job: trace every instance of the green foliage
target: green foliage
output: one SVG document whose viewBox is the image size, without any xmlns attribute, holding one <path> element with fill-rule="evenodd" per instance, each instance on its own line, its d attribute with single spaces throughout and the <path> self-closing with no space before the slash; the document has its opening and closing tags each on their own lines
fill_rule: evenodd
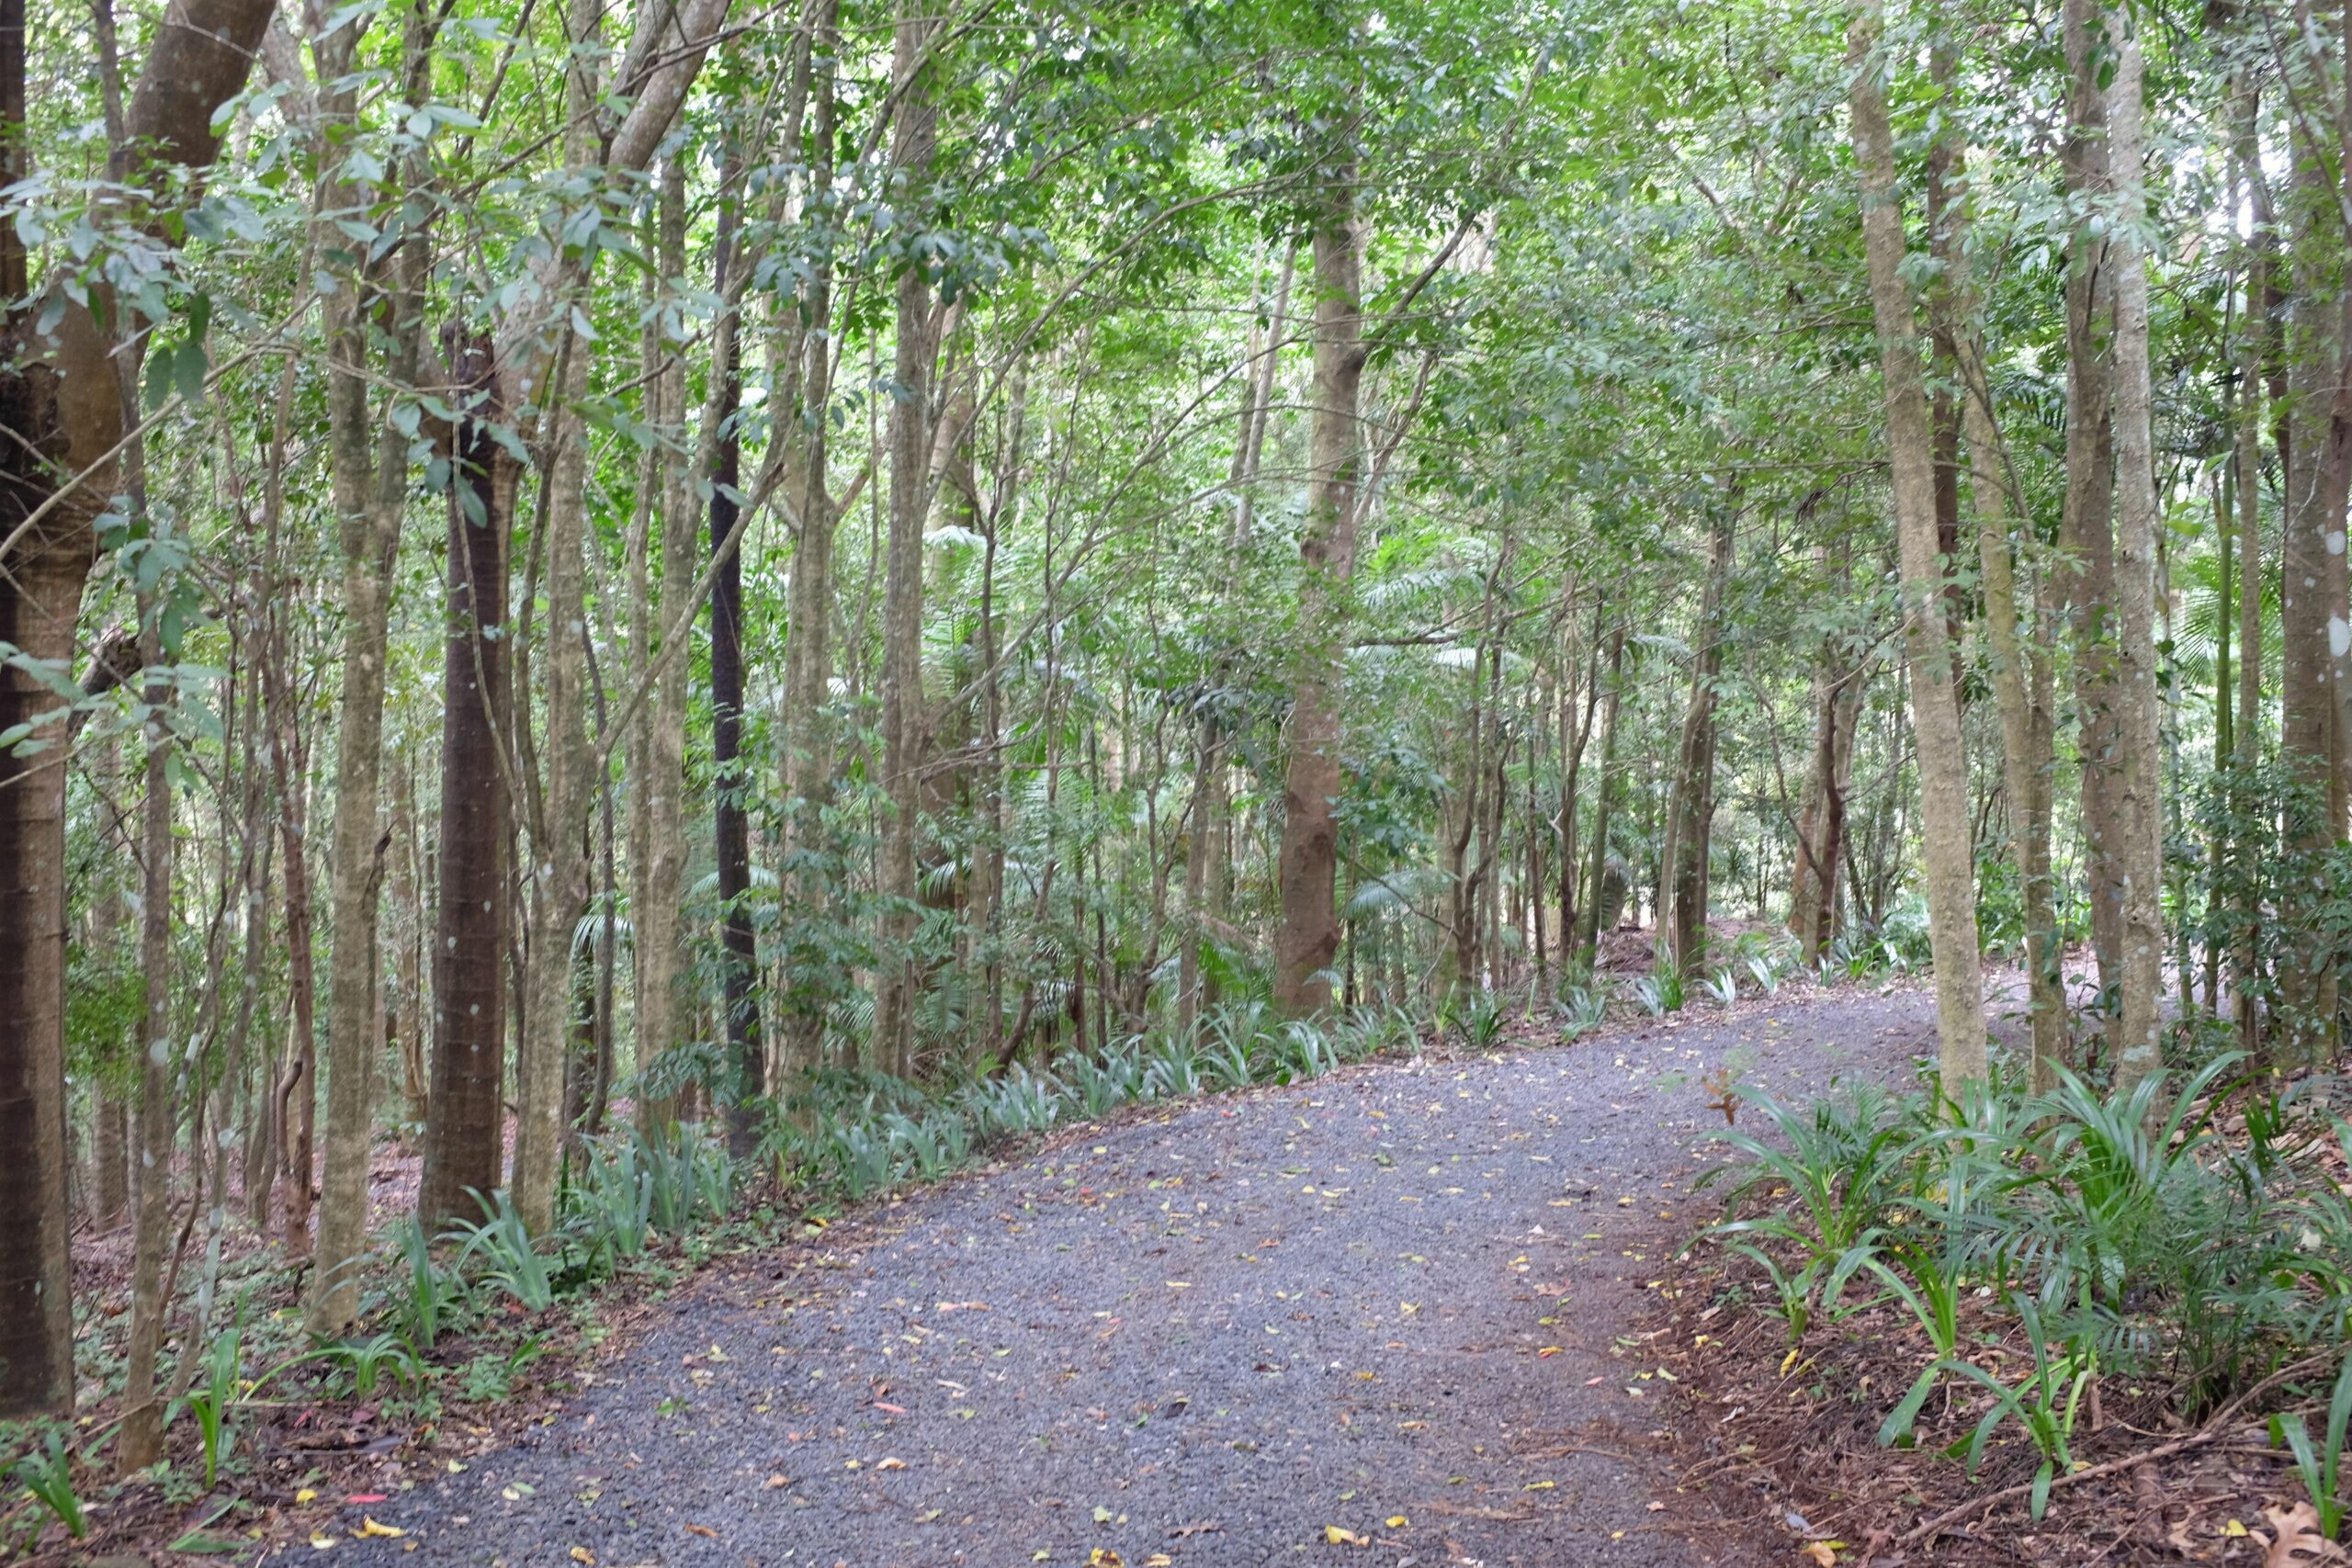
<svg viewBox="0 0 2352 1568">
<path fill-rule="evenodd" d="M 393 1232 L 396 1258 L 389 1304 L 393 1327 L 409 1345 L 428 1352 L 436 1343 L 451 1308 L 464 1292 L 464 1281 L 455 1272 L 443 1269 L 434 1257 L 434 1239 L 413 1214 L 397 1221 Z"/>
<path fill-rule="evenodd" d="M 12 1472 L 14 1480 L 42 1503 L 75 1540 L 87 1536 L 87 1519 L 74 1483 L 74 1457 L 62 1429 L 51 1426 L 40 1447 L 31 1450 L 16 1462 Z"/>
<path fill-rule="evenodd" d="M 352 1395 L 362 1400 L 374 1397 L 379 1386 L 387 1377 L 402 1391 L 413 1391 L 423 1380 L 423 1366 L 415 1351 L 393 1332 L 386 1331 L 366 1338 L 353 1338 L 321 1345 L 311 1355 L 347 1379 Z"/>
<path fill-rule="evenodd" d="M 526 1311 L 542 1312 L 553 1303 L 555 1289 L 548 1258 L 540 1251 L 503 1188 L 488 1194 L 472 1193 L 485 1216 L 480 1221 L 457 1220 L 441 1239 L 460 1244 L 453 1267 L 460 1272 L 478 1260 L 481 1280 L 497 1287 Z"/>
<path fill-rule="evenodd" d="M 1631 984 L 1632 996 L 1644 1013 L 1653 1018 L 1680 1011 L 1685 1003 L 1684 979 L 1679 967 L 1661 956 L 1650 974 L 1635 976 Z"/>
<path fill-rule="evenodd" d="M 209 1490 L 217 1482 L 220 1466 L 234 1446 L 234 1433 L 229 1423 L 231 1411 L 237 1401 L 242 1375 L 243 1312 L 237 1324 L 210 1341 L 204 1353 L 200 1383 L 193 1386 L 180 1403 L 195 1416 L 198 1423 L 205 1489 Z M 166 1411 L 166 1427 L 177 1410 Z"/>
<path fill-rule="evenodd" d="M 1596 985 L 1565 987 L 1558 1000 L 1561 1038 L 1564 1043 L 1570 1043 L 1598 1031 L 1606 1021 L 1608 998 L 1606 993 Z"/>
<path fill-rule="evenodd" d="M 2339 1539 L 2346 1516 L 2340 1487 L 2340 1472 L 2347 1427 L 2352 1421 L 2352 1357 L 2346 1357 L 2335 1380 L 2327 1409 L 2323 1440 L 2315 1449 L 2301 1416 L 2290 1411 L 2272 1416 L 2270 1427 L 2273 1441 L 2286 1445 L 2293 1455 L 2298 1474 L 2317 1514 L 2321 1534 L 2330 1542 Z"/>
<path fill-rule="evenodd" d="M 2352 1214 L 2310 1159 L 2313 1111 L 2271 1084 L 2228 1081 L 2237 1058 L 2224 1055 L 2188 1077 L 2151 1077 L 2124 1094 L 2102 1095 L 2072 1074 L 2039 1096 L 2003 1071 L 1955 1106 L 1928 1088 L 1905 1096 L 1867 1089 L 1797 1109 L 1747 1093 L 1771 1125 L 1771 1135 L 1720 1134 L 1747 1157 L 1704 1179 L 1727 1185 L 1730 1215 L 1702 1236 L 1758 1266 L 1774 1291 L 1793 1347 L 1827 1309 L 1842 1315 L 1883 1303 L 1898 1303 L 1924 1333 L 1930 1357 L 1887 1414 L 1878 1432 L 1883 1444 L 1908 1440 L 1936 1389 L 1952 1379 L 1982 1388 L 1991 1402 L 1970 1437 L 1952 1448 L 1973 1470 L 1996 1430 L 2011 1424 L 2040 1456 L 2033 1500 L 2038 1516 L 2053 1478 L 2070 1468 L 2075 1422 L 2088 1382 L 2104 1371 L 2160 1382 L 2185 1420 L 2259 1387 L 2290 1359 L 2341 1337 L 2347 1309 Z M 2346 1374 L 2324 1442 L 2282 1419 L 2276 1427 L 2312 1484 L 2332 1486 L 2352 1388 Z M 2023 1379 L 2005 1378 L 1969 1348 L 1984 1318 L 2024 1337 L 2034 1363 Z M 2223 1141 L 2215 1130 L 2223 1107 L 2240 1106 L 2245 1134 Z M 1876 1295 L 1855 1296 L 1858 1280 L 1875 1282 Z"/>
</svg>

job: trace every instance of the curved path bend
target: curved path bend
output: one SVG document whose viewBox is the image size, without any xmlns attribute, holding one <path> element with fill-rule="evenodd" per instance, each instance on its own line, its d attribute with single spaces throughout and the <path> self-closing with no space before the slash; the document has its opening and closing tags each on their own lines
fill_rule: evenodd
<svg viewBox="0 0 2352 1568">
<path fill-rule="evenodd" d="M 1027 1156 L 860 1211 L 823 1237 L 725 1266 L 683 1292 L 551 1420 L 430 1484 L 367 1510 L 405 1537 L 347 1544 L 336 1556 L 419 1563 L 782 1564 L 857 1568 L 1118 1564 L 1127 1568 L 1266 1568 L 1296 1563 L 1556 1565 L 1676 1568 L 1788 1555 L 1794 1541 L 1743 1542 L 1701 1499 L 1677 1495 L 1657 1376 L 1627 1330 L 1659 1259 L 1686 1235 L 1681 1204 L 1718 1117 L 1703 1078 L 1726 1062 L 1775 1092 L 1819 1089 L 1837 1073 L 1887 1075 L 1932 1044 L 1932 999 L 1905 992 L 1781 998 L 1558 1047 L 1360 1066 L 1306 1085 L 1198 1101 L 1063 1133 Z"/>
</svg>

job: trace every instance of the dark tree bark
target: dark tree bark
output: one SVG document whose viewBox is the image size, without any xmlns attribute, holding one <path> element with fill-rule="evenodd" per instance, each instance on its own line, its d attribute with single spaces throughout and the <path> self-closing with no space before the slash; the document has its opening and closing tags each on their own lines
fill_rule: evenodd
<svg viewBox="0 0 2352 1568">
<path fill-rule="evenodd" d="M 452 433 L 447 585 L 449 620 L 445 656 L 439 904 L 434 956 L 435 1032 L 419 1218 L 429 1226 L 480 1214 L 469 1190 L 486 1194 L 500 1184 L 503 1139 L 503 1086 L 507 1019 L 511 897 L 511 805 L 502 755 L 511 706 L 505 628 L 515 466 L 490 432 L 492 352 L 487 341 L 467 344 L 452 368 L 455 379 L 475 404 Z"/>
<path fill-rule="evenodd" d="M 713 715 L 714 821 L 720 914 L 721 985 L 725 1031 L 737 1082 L 727 1106 L 730 1148 L 740 1156 L 751 1154 L 757 1132 L 752 1104 L 763 1087 L 763 1058 L 757 997 L 755 938 L 749 901 L 751 874 L 746 802 L 751 774 L 741 760 L 744 687 L 741 551 L 726 547 L 740 514 L 741 457 L 741 379 L 734 355 L 726 355 L 721 422 L 709 477 L 708 531 L 717 568 L 709 602 Z M 714 292 L 726 294 L 738 220 L 732 206 L 721 208 L 714 260 Z"/>
</svg>

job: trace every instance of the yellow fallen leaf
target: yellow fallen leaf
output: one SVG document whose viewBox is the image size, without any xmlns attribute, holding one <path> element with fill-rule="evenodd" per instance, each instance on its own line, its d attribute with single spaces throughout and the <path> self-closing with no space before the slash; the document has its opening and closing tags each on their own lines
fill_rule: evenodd
<svg viewBox="0 0 2352 1568">
<path fill-rule="evenodd" d="M 882 1471 L 904 1471 L 907 1467 L 905 1461 L 895 1457 L 887 1457 L 876 1464 L 876 1469 Z"/>
<path fill-rule="evenodd" d="M 2247 1528 L 2237 1518 L 2230 1518 L 2224 1526 L 2222 1533 L 2230 1538 L 2244 1538 L 2249 1534 Z"/>
<path fill-rule="evenodd" d="M 1371 1544 L 1367 1539 L 1350 1529 L 1335 1525 L 1326 1525 L 1325 1535 L 1328 1544 L 1360 1546 Z"/>
<path fill-rule="evenodd" d="M 1114 1550 L 1098 1547 L 1092 1550 L 1088 1560 L 1089 1568 L 1124 1568 L 1124 1561 Z"/>
<path fill-rule="evenodd" d="M 334 1539 L 322 1533 L 314 1532 L 310 1538 L 310 1543 L 313 1549 L 321 1551 L 330 1550 L 337 1543 Z"/>
<path fill-rule="evenodd" d="M 574 1561 L 593 1568 L 596 1561 L 593 1553 L 586 1548 L 580 1546 L 574 1546 L 570 1549 L 569 1555 Z"/>
<path fill-rule="evenodd" d="M 1403 1515 L 1390 1516 L 1385 1522 L 1386 1528 L 1393 1529 L 1399 1529 L 1408 1528 L 1410 1522 L 1408 1517 Z"/>
<path fill-rule="evenodd" d="M 318 1495 L 314 1488 L 304 1487 L 299 1489 L 294 1499 L 299 1506 L 310 1503 L 315 1500 Z"/>
<path fill-rule="evenodd" d="M 405 1529 L 379 1523 L 371 1517 L 363 1516 L 362 1525 L 356 1535 L 362 1538 L 399 1539 L 406 1535 Z"/>
<path fill-rule="evenodd" d="M 1836 1551 L 1829 1543 L 1823 1541 L 1815 1541 L 1806 1544 L 1802 1550 L 1802 1554 L 1807 1557 L 1819 1568 L 1836 1568 L 1838 1559 Z"/>
<path fill-rule="evenodd" d="M 1521 1490 L 1528 1491 L 1552 1490 L 1556 1488 L 1556 1482 L 1550 1480 L 1543 1480 L 1526 1483 Z"/>
<path fill-rule="evenodd" d="M 1784 1359 L 1780 1369 L 1780 1375 L 1785 1377 L 1796 1363 L 1801 1354 L 1801 1348 L 1792 1348 Z"/>
<path fill-rule="evenodd" d="M 1144 1568 L 1173 1568 L 1174 1559 L 1165 1552 L 1155 1552 L 1144 1560 Z"/>
</svg>

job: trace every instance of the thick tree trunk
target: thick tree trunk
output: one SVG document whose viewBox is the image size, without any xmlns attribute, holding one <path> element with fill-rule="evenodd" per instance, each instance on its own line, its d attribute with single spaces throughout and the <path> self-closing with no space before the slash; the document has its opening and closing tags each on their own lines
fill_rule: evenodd
<svg viewBox="0 0 2352 1568">
<path fill-rule="evenodd" d="M 1343 163 L 1330 170 L 1312 242 L 1315 307 L 1306 513 L 1301 545 L 1298 626 L 1277 880 L 1281 919 L 1275 935 L 1274 1006 L 1289 1017 L 1326 1011 L 1330 1002 L 1329 969 L 1341 936 L 1336 906 L 1337 801 L 1342 789 L 1340 696 L 1347 597 L 1354 566 L 1361 465 L 1360 392 L 1364 362 L 1354 167 Z"/>
<path fill-rule="evenodd" d="M 2352 367 L 2344 339 L 2352 294 L 2342 287 L 2346 232 L 2335 171 L 2343 152 L 2335 139 L 2337 102 L 2301 106 L 2294 115 L 2290 250 L 2291 305 L 2285 313 L 2286 427 L 2280 447 L 2286 479 L 2280 571 L 2281 678 L 2281 758 L 2308 795 L 2290 810 L 2290 838 L 2301 851 L 2324 853 L 2345 831 L 2341 766 L 2347 750 L 2340 673 L 2352 640 L 2335 600 L 2344 561 L 2347 478 L 2346 380 Z M 2279 967 L 2282 1047 L 2290 1061 L 2324 1061 L 2336 1038 L 2336 982 L 2316 900 L 2291 887 L 2278 912 L 2289 953 Z M 2335 85 L 2316 71 L 2314 86 L 2335 100 Z M 2331 6 L 2319 30 L 2330 33 L 2339 13 Z"/>
<path fill-rule="evenodd" d="M 2261 433 L 2269 286 L 2269 236 L 2261 231 L 2267 218 L 2267 195 L 2260 166 L 2258 88 L 2250 80 L 2242 90 L 2236 141 L 2237 164 L 2257 229 L 2247 250 L 2244 323 L 2237 379 L 2233 455 L 2238 537 L 2238 680 L 2234 762 L 2247 779 L 2261 757 L 2263 735 L 2262 694 L 2263 656 L 2260 499 L 2262 488 Z M 2260 846 L 2250 841 L 2233 846 L 2245 900 L 2238 914 L 2243 933 L 2233 958 L 2233 1010 L 2241 1048 L 2254 1053 L 2260 1045 L 2255 934 L 2261 913 L 2250 861 Z M 2251 800 L 2242 800 L 2233 817 L 2244 820 Z"/>
<path fill-rule="evenodd" d="M 2109 252 L 2115 274 L 2117 509 L 2116 598 L 2118 755 L 2116 826 L 2121 840 L 2111 855 L 2120 895 L 2121 941 L 2120 1032 L 2113 1055 L 2114 1086 L 2119 1094 L 2162 1070 L 2160 1007 L 2166 937 L 2162 914 L 2162 751 L 2155 640 L 2159 511 L 2153 445 L 2154 391 L 2151 378 L 2148 265 L 2131 222 L 2118 223 Z M 2143 65 L 2140 37 L 2131 17 L 2118 11 L 2108 26 L 2116 53 L 2109 96 L 2110 154 L 2120 212 L 2135 216 L 2143 207 L 2142 105 Z"/>
<path fill-rule="evenodd" d="M 439 895 L 434 956 L 435 1029 L 428 1124 L 418 1202 L 419 1217 L 428 1226 L 481 1216 L 474 1192 L 485 1196 L 500 1185 L 503 1151 L 503 1097 L 511 882 L 508 786 L 501 754 L 509 725 L 508 561 L 516 469 L 486 426 L 494 418 L 491 346 L 480 339 L 465 346 L 452 375 L 469 408 L 451 435 L 447 565 L 448 628 L 444 668 Z"/>
<path fill-rule="evenodd" d="M 413 385 L 418 370 L 424 257 L 422 239 L 411 239 L 395 253 L 396 276 L 381 299 L 355 276 L 328 301 L 330 472 L 341 537 L 344 632 L 330 871 L 333 967 L 329 998 L 326 1155 L 308 1329 L 322 1338 L 341 1336 L 356 1324 L 359 1306 L 357 1266 L 367 1247 L 374 1066 L 379 1047 L 378 1007 L 381 964 L 378 949 L 379 897 L 389 831 L 379 827 L 383 718 L 393 571 L 408 484 L 407 436 L 386 419 L 369 421 L 368 344 L 372 332 L 390 341 L 382 373 L 393 389 Z M 359 24 L 339 28 L 315 44 L 328 125 L 347 124 L 356 103 L 354 89 L 340 85 L 351 73 Z M 407 41 L 411 101 L 423 101 L 429 26 L 420 11 L 412 16 Z M 353 187 L 333 179 L 328 204 L 338 209 L 358 198 Z M 407 172 L 420 182 L 429 174 L 420 157 Z"/>
<path fill-rule="evenodd" d="M 791 842 L 797 862 L 788 890 L 793 915 L 804 929 L 815 929 L 828 919 L 839 847 L 824 818 L 831 804 L 834 758 L 832 618 L 835 609 L 833 558 L 837 516 L 827 476 L 834 344 L 831 253 L 821 246 L 802 301 L 804 326 L 797 342 L 800 356 L 800 471 L 788 604 L 784 698 L 785 783 Z M 797 947 L 792 953 L 782 1014 L 784 1082 L 777 1089 L 787 1096 L 822 1066 L 826 1013 L 838 990 L 831 964 Z M 824 5 L 811 51 L 811 189 L 830 188 L 833 178 L 836 111 L 837 6 Z"/>
<path fill-rule="evenodd" d="M 726 1105 L 730 1146 L 739 1157 L 749 1155 L 756 1134 L 755 1103 L 764 1086 L 752 915 L 747 799 L 752 776 L 741 759 L 744 694 L 742 584 L 740 550 L 725 548 L 740 516 L 741 456 L 741 385 L 730 324 L 720 329 L 729 341 L 719 349 L 721 421 L 709 479 L 708 527 L 711 550 L 718 564 L 709 601 L 713 719 L 713 811 L 719 906 L 722 1013 L 733 1082 Z M 733 257 L 736 215 L 726 208 L 715 253 L 715 291 L 724 294 Z"/>
<path fill-rule="evenodd" d="M 2100 0 L 2064 0 L 2062 24 L 2071 74 L 2068 135 L 2060 157 L 2069 200 L 2085 212 L 2072 238 L 2064 295 L 2067 350 L 2065 482 L 2057 575 L 2073 654 L 2081 784 L 2081 827 L 2092 932 L 2103 987 L 2116 987 L 2123 978 L 2122 890 L 2116 858 L 2121 834 L 2116 771 L 2120 763 L 2115 660 L 2113 531 L 2114 490 L 2113 358 L 2107 320 L 2112 310 L 2113 268 L 2109 252 L 2112 225 L 2089 221 L 2091 209 L 2107 209 L 2112 185 L 2106 97 L 2098 81 L 2112 55 L 2100 44 Z"/>
<path fill-rule="evenodd" d="M 1883 17 L 1880 0 L 1861 0 L 1849 31 L 1849 98 L 1854 149 L 1861 182 L 1862 221 L 1887 413 L 1921 801 L 1925 872 L 1937 986 L 1941 1082 L 1953 1096 L 1986 1073 L 1986 1041 L 1973 892 L 1966 769 L 1946 634 L 1943 572 L 1937 557 L 1933 438 L 1917 345 L 1917 323 L 1903 270 L 1906 248 L 1879 42 Z"/>
<path fill-rule="evenodd" d="M 925 748 L 922 660 L 924 542 L 933 434 L 933 378 L 937 352 L 933 288 L 923 265 L 909 265 L 898 279 L 892 401 L 889 412 L 890 495 L 884 602 L 882 698 L 883 784 L 888 795 L 877 875 L 883 911 L 874 1046 L 877 1066 L 904 1075 L 911 1067 L 915 964 L 911 948 L 918 924 L 916 855 L 922 762 Z M 935 148 L 936 111 L 931 101 L 932 71 L 926 58 L 936 22 L 929 6 L 903 0 L 896 27 L 893 81 L 899 95 L 890 165 L 912 201 L 916 186 L 927 180 Z"/>
<path fill-rule="evenodd" d="M 640 1131 L 654 1133 L 672 1118 L 674 1107 L 670 1098 L 649 1091 L 660 1055 L 677 1043 L 684 1032 L 680 981 L 684 897 L 687 858 L 684 807 L 685 728 L 691 664 L 651 645 L 651 626 L 672 625 L 695 586 L 698 547 L 690 491 L 676 480 L 679 465 L 661 447 L 648 475 L 661 507 L 660 621 L 644 594 L 637 607 L 639 629 L 632 639 L 641 665 L 661 659 L 645 710 L 642 767 L 631 780 L 632 819 L 631 852 L 636 1065 L 639 1077 L 634 1113 Z M 684 161 L 673 155 L 661 175 L 657 252 L 663 288 L 684 288 L 685 215 Z M 657 428 L 675 427 L 685 416 L 685 383 L 677 344 L 664 344 L 654 384 Z"/>
</svg>

